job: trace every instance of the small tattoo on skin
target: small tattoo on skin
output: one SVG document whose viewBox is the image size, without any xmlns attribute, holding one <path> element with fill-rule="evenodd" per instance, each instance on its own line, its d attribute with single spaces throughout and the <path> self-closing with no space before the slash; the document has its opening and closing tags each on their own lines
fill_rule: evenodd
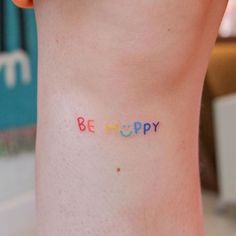
<svg viewBox="0 0 236 236">
<path fill-rule="evenodd" d="M 94 120 L 87 120 L 86 122 L 85 118 L 81 117 L 78 117 L 77 120 L 78 127 L 81 132 L 85 132 L 85 131 L 93 133 L 95 133 Z"/>
<path fill-rule="evenodd" d="M 128 124 L 117 123 L 105 124 L 104 129 L 105 133 L 108 134 L 115 134 L 120 136 L 126 138 L 139 135 L 143 135 L 145 136 L 151 133 L 157 133 L 160 122 L 158 121 L 147 122 L 137 121 L 133 121 L 135 122 L 131 122 Z M 79 131 L 83 133 L 86 132 L 95 134 L 95 121 L 92 119 L 85 119 L 85 118 L 81 116 L 77 118 L 77 124 Z"/>
</svg>

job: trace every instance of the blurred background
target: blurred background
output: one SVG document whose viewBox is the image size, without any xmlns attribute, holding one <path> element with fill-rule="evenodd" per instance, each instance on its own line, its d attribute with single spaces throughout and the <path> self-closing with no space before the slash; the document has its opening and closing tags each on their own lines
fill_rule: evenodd
<svg viewBox="0 0 236 236">
<path fill-rule="evenodd" d="M 37 56 L 37 41 L 34 14 L 33 10 L 24 10 L 16 8 L 9 0 L 0 0 L 0 236 L 34 236 L 34 216 L 34 159 L 36 112 Z M 229 4 L 219 31 L 219 36 L 212 54 L 205 80 L 202 103 L 201 115 L 199 152 L 202 189 L 203 195 L 204 215 L 206 236 L 220 236 L 224 235 L 231 236 L 236 235 L 236 103 L 236 0 L 230 0 Z"/>
</svg>

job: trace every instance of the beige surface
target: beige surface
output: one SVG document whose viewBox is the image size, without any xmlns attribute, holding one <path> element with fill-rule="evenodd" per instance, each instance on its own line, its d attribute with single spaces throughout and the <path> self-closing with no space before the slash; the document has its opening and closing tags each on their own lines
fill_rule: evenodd
<svg viewBox="0 0 236 236">
<path fill-rule="evenodd" d="M 221 213 L 216 213 L 216 208 L 218 203 L 216 195 L 209 193 L 204 193 L 203 198 L 204 212 L 205 228 L 205 232 L 206 232 L 205 236 L 235 236 L 236 234 L 236 206 L 229 206 L 225 212 L 220 214 Z"/>
</svg>

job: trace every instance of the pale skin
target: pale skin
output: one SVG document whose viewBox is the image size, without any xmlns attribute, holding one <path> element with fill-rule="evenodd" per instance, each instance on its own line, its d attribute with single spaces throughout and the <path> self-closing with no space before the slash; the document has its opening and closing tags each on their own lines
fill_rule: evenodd
<svg viewBox="0 0 236 236">
<path fill-rule="evenodd" d="M 36 173 L 38 236 L 108 236 L 203 236 L 203 229 L 199 177 L 198 152 L 198 133 L 199 115 L 202 87 L 209 58 L 227 2 L 226 0 L 108 0 L 34 0 L 36 14 L 39 42 L 38 121 Z M 160 124 L 158 133 L 145 136 L 139 136 L 128 139 L 101 133 L 81 133 L 76 124 L 76 119 L 79 115 L 95 121 L 96 128 L 112 121 L 159 120 Z M 32 1 L 13 0 L 21 7 L 32 7 Z"/>
</svg>

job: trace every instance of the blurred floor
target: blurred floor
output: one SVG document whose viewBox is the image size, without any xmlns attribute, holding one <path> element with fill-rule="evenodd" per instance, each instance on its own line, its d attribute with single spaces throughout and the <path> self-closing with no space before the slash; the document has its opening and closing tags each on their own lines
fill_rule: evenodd
<svg viewBox="0 0 236 236">
<path fill-rule="evenodd" d="M 226 212 L 217 213 L 217 209 L 218 201 L 217 195 L 208 192 L 204 192 L 203 195 L 204 218 L 205 228 L 205 236 L 235 236 L 236 234 L 236 205 L 232 206 L 228 206 L 228 208 L 224 211 Z"/>
</svg>

